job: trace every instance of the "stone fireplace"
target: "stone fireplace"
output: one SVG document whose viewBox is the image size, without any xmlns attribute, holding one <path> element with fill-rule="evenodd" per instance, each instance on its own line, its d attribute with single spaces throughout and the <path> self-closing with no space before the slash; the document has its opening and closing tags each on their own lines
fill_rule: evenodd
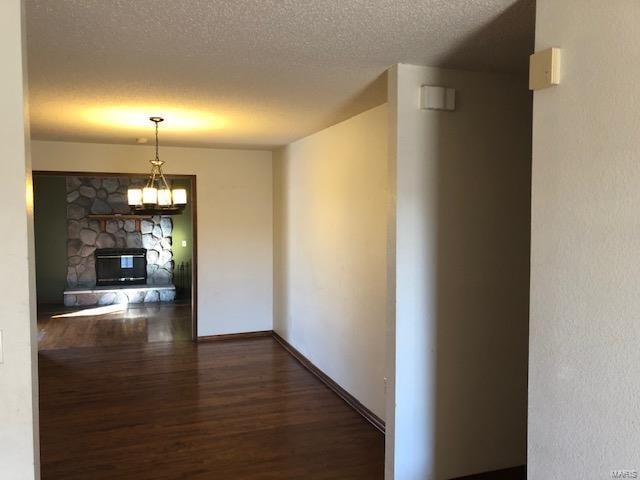
<svg viewBox="0 0 640 480">
<path fill-rule="evenodd" d="M 68 176 L 67 181 L 67 289 L 64 300 L 66 306 L 120 303 L 139 303 L 147 301 L 170 301 L 176 296 L 173 281 L 172 220 L 170 216 L 130 217 L 126 196 L 127 189 L 132 185 L 141 185 L 144 180 L 129 178 Z M 123 289 L 122 282 L 108 289 L 104 281 L 98 286 L 96 263 L 96 253 L 112 250 L 134 249 L 146 259 L 145 281 L 135 288 Z"/>
</svg>

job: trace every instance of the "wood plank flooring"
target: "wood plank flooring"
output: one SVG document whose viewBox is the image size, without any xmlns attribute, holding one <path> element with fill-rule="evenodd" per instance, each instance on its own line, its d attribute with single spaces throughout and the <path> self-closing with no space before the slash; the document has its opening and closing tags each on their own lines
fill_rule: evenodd
<svg viewBox="0 0 640 480">
<path fill-rule="evenodd" d="M 157 303 L 151 304 L 130 305 L 125 311 L 98 315 L 89 315 L 95 309 L 90 307 L 82 309 L 66 309 L 62 307 L 50 307 L 38 306 L 38 317 L 39 349 L 44 350 L 79 347 L 131 345 L 170 341 L 187 342 L 191 340 L 191 306 L 187 304 L 167 304 Z M 51 318 L 58 314 L 81 311 L 89 316 L 60 318 Z"/>
<path fill-rule="evenodd" d="M 485 473 L 462 477 L 453 480 L 526 480 L 527 476 L 527 469 L 525 465 L 516 467 Z"/>
<path fill-rule="evenodd" d="M 157 343 L 44 350 L 39 353 L 40 388 L 41 459 L 43 480 L 215 480 L 299 479 L 312 480 L 383 480 L 384 436 L 368 423 L 298 363 L 270 337 L 195 344 L 189 342 Z"/>
</svg>

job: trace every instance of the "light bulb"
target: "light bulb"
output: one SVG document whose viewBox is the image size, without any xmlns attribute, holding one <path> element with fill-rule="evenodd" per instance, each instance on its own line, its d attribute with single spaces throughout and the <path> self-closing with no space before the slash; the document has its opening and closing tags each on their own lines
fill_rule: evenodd
<svg viewBox="0 0 640 480">
<path fill-rule="evenodd" d="M 131 188 L 127 190 L 128 204 L 130 206 L 138 206 L 142 205 L 142 189 L 138 188 Z"/>
<path fill-rule="evenodd" d="M 187 193 L 186 189 L 180 188 L 176 189 L 173 189 L 172 193 L 173 199 L 173 204 L 176 205 L 183 205 L 187 204 Z"/>
<path fill-rule="evenodd" d="M 158 189 L 154 187 L 145 187 L 142 191 L 142 201 L 144 205 L 153 205 L 157 204 L 158 200 Z"/>
<path fill-rule="evenodd" d="M 167 189 L 159 189 L 157 197 L 159 207 L 160 206 L 170 206 L 171 204 L 171 190 Z"/>
</svg>

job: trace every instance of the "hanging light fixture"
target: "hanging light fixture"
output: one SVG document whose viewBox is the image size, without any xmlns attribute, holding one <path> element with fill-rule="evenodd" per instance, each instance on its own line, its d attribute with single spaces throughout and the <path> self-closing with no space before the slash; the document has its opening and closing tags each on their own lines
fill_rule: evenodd
<svg viewBox="0 0 640 480">
<path fill-rule="evenodd" d="M 150 117 L 150 121 L 155 122 L 155 158 L 151 160 L 152 170 L 146 184 L 143 188 L 128 188 L 128 203 L 132 210 L 132 213 L 142 215 L 169 215 L 182 213 L 187 203 L 187 193 L 186 189 L 182 188 L 171 189 L 163 173 L 162 168 L 165 162 L 160 160 L 158 150 L 159 146 L 158 135 L 158 124 L 165 120 L 160 117 Z"/>
</svg>

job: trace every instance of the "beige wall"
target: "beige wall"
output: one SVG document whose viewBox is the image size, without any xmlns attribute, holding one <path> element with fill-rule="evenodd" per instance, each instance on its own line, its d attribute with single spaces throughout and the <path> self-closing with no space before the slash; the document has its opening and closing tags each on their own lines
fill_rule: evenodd
<svg viewBox="0 0 640 480">
<path fill-rule="evenodd" d="M 610 478 L 613 470 L 630 469 L 640 472 L 640 296 L 638 290 L 640 251 L 640 161 L 640 98 L 638 83 L 640 76 L 640 3 L 634 0 L 599 1 L 595 0 L 537 0 L 536 50 L 555 46 L 562 48 L 562 78 L 560 86 L 536 92 L 534 102 L 531 291 L 531 338 L 529 412 L 529 478 L 533 480 L 572 478 L 591 480 Z"/>
<path fill-rule="evenodd" d="M 395 270 L 389 278 L 390 295 L 395 307 L 390 316 L 387 459 L 387 476 L 396 480 L 431 479 L 442 480 L 526 463 L 526 428 L 529 226 L 530 138 L 531 101 L 524 78 L 405 65 L 393 67 L 389 75 L 390 128 L 390 153 L 395 172 L 396 209 L 390 244 L 395 244 Z M 419 108 L 420 85 L 450 86 L 457 90 L 456 112 L 424 111 Z"/>
<path fill-rule="evenodd" d="M 272 168 L 271 151 L 161 147 L 160 156 L 166 163 L 166 173 L 197 175 L 198 237 L 198 332 L 200 336 L 268 330 L 272 328 L 273 235 L 272 230 Z M 148 160 L 153 157 L 152 147 L 145 146 L 33 141 L 32 146 L 33 170 L 141 173 L 149 171 Z"/>
<path fill-rule="evenodd" d="M 0 4 L 0 63 L 2 67 L 0 78 L 0 163 L 2 167 L 2 187 L 0 191 L 0 201 L 4 207 L 1 215 L 3 228 L 6 233 L 2 241 L 3 257 L 0 268 L 0 302 L 2 309 L 0 316 L 0 329 L 2 336 L 0 363 L 0 479 L 31 480 L 38 477 L 38 459 L 37 342 L 35 332 L 35 284 L 31 179 L 30 178 L 25 105 L 26 87 L 23 74 L 21 4 L 20 0 L 3 0 Z"/>
<path fill-rule="evenodd" d="M 335 381 L 380 417 L 384 418 L 385 333 L 386 285 L 386 241 L 387 105 L 382 105 L 289 145 L 274 154 L 276 240 L 275 244 L 276 274 L 274 329 Z"/>
</svg>

